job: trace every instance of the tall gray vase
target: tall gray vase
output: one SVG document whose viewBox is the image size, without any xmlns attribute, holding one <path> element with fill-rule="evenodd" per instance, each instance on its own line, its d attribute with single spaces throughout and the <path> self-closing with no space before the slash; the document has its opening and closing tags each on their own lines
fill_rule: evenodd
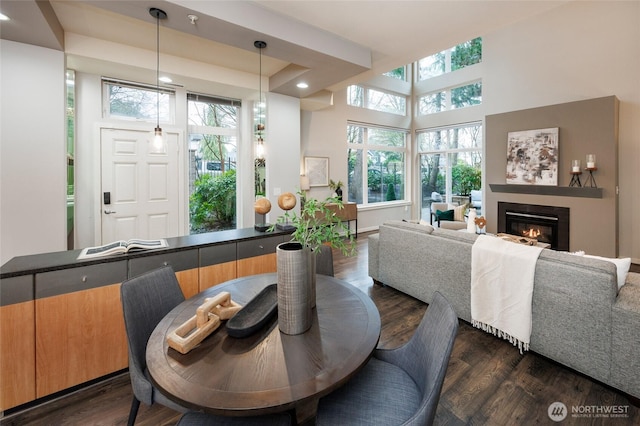
<svg viewBox="0 0 640 426">
<path fill-rule="evenodd" d="M 302 247 L 300 243 L 289 242 L 278 245 L 276 250 L 277 258 L 277 276 L 278 322 L 279 328 L 283 333 L 293 335 L 303 333 L 311 327 L 312 319 L 311 292 L 311 284 L 309 278 L 309 267 L 310 249 Z"/>
</svg>

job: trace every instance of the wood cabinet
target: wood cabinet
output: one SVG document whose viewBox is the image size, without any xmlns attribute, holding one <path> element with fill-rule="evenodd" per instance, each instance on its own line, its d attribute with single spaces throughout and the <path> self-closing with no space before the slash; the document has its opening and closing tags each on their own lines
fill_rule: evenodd
<svg viewBox="0 0 640 426">
<path fill-rule="evenodd" d="M 35 316 L 33 296 L 33 275 L 27 275 L 0 280 L 0 353 L 0 411 L 31 401 L 36 398 L 35 379 Z"/>
<path fill-rule="evenodd" d="M 120 297 L 120 283 L 127 278 L 127 261 L 95 265 L 36 274 L 35 285 L 36 387 L 36 397 L 42 397 L 122 369 L 127 368 L 127 346 Z"/>
<path fill-rule="evenodd" d="M 120 298 L 120 285 L 126 279 L 166 265 L 173 267 L 184 295 L 188 298 L 211 286 L 242 276 L 276 271 L 275 247 L 289 236 L 285 233 L 259 233 L 252 228 L 168 239 L 169 248 L 146 252 L 81 261 L 76 260 L 80 250 L 16 257 L 2 266 L 0 280 L 0 412 L 124 369 L 128 366 L 127 340 Z"/>
<path fill-rule="evenodd" d="M 198 255 L 198 249 L 190 249 L 181 251 L 157 254 L 131 259 L 129 262 L 129 277 L 134 277 L 148 271 L 169 265 L 173 268 L 185 298 L 189 298 L 199 292 Z"/>
<path fill-rule="evenodd" d="M 236 252 L 237 248 L 237 243 L 232 243 L 224 244 L 201 248 L 199 251 L 199 287 L 200 291 L 224 282 L 237 278 L 237 256 Z"/>
<path fill-rule="evenodd" d="M 285 241 L 283 236 L 274 236 L 257 240 L 241 241 L 237 243 L 237 277 L 240 277 L 264 273 L 276 272 L 277 267 L 276 252 L 277 245 Z"/>
</svg>

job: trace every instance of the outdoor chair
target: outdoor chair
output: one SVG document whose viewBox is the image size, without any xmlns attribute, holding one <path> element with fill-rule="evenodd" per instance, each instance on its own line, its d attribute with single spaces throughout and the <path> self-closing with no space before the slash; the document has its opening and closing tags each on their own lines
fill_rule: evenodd
<svg viewBox="0 0 640 426">
<path fill-rule="evenodd" d="M 458 319 L 450 304 L 439 292 L 435 292 L 432 302 L 428 307 L 426 313 L 411 339 L 401 347 L 394 349 L 377 349 L 366 366 L 341 388 L 320 399 L 316 424 L 320 426 L 347 425 L 351 426 L 366 425 L 395 425 L 418 426 L 431 425 L 434 419 L 444 379 L 458 327 Z"/>
</svg>

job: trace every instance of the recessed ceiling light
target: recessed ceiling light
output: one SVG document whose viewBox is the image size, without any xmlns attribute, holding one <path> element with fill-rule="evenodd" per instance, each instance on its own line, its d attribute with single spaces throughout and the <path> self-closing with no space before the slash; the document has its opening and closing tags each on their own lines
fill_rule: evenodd
<svg viewBox="0 0 640 426">
<path fill-rule="evenodd" d="M 296 85 L 299 88 L 304 89 L 308 88 L 308 84 L 304 82 L 301 82 Z"/>
<path fill-rule="evenodd" d="M 173 80 L 169 77 L 165 76 L 161 76 L 160 78 L 159 76 L 159 80 L 162 82 L 167 83 L 171 83 L 172 81 Z"/>
<path fill-rule="evenodd" d="M 0 21 L 6 21 L 10 20 L 10 18 L 4 14 L 2 13 L 0 13 Z"/>
</svg>

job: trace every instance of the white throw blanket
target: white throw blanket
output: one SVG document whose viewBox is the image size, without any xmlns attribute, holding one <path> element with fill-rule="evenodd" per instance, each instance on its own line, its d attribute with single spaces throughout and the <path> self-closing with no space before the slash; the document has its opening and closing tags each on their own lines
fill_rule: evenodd
<svg viewBox="0 0 640 426">
<path fill-rule="evenodd" d="M 509 242 L 493 236 L 480 235 L 472 247 L 471 292 L 471 307 L 472 325 L 505 339 L 518 346 L 520 353 L 529 349 L 532 319 L 531 320 L 533 286 L 536 263 L 542 248 Z"/>
</svg>

